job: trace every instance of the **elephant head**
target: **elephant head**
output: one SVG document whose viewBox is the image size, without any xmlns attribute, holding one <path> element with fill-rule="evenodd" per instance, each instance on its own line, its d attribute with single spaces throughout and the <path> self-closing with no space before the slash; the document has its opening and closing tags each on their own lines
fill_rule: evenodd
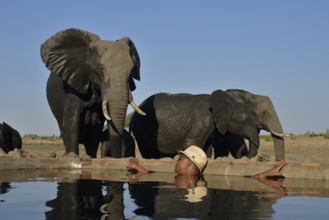
<svg viewBox="0 0 329 220">
<path fill-rule="evenodd" d="M 226 92 L 238 102 L 244 104 L 248 106 L 253 115 L 256 120 L 256 124 L 258 131 L 263 130 L 267 131 L 271 133 L 274 144 L 275 154 L 277 162 L 285 159 L 284 140 L 283 136 L 289 136 L 283 133 L 283 129 L 274 107 L 269 97 L 260 95 L 255 95 L 247 91 L 234 89 L 226 90 Z"/>
<path fill-rule="evenodd" d="M 15 148 L 20 149 L 22 148 L 22 140 L 20 135 L 18 131 L 14 129 L 10 126 L 4 122 L 1 124 L 0 122 L 0 148 L 2 148 L 5 153 L 9 153 L 7 152 L 14 150 Z"/>
<path fill-rule="evenodd" d="M 109 133 L 111 140 L 111 152 L 113 157 L 121 157 L 122 132 L 124 128 L 125 116 L 129 102 L 135 110 L 141 114 L 145 114 L 134 104 L 133 99 L 132 92 L 136 87 L 133 79 L 140 80 L 140 59 L 134 44 L 129 38 L 123 38 L 116 41 L 102 40 L 96 35 L 86 31 L 72 28 L 57 33 L 50 38 L 41 45 L 41 57 L 47 68 L 60 77 L 75 90 L 78 95 L 83 95 L 87 93 L 90 88 L 91 84 L 100 90 L 103 113 L 109 124 Z"/>
<path fill-rule="evenodd" d="M 242 103 L 237 102 L 228 94 L 221 90 L 215 90 L 210 96 L 210 103 L 213 120 L 215 126 L 218 131 L 221 135 L 225 135 L 228 132 L 232 134 L 238 135 L 245 138 L 249 140 L 249 151 L 247 155 L 250 158 L 255 156 L 259 147 L 260 140 L 259 139 L 259 132 L 256 126 L 256 120 L 249 108 L 249 107 Z"/>
</svg>

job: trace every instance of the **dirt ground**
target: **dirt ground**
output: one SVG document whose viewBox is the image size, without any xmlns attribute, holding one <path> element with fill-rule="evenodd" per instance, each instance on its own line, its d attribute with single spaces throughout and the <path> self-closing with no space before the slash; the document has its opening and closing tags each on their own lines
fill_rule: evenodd
<svg viewBox="0 0 329 220">
<path fill-rule="evenodd" d="M 290 162 L 309 163 L 329 163 L 329 139 L 326 139 L 322 136 L 311 137 L 304 135 L 299 135 L 301 136 L 285 137 L 285 147 L 286 161 Z M 27 139 L 23 138 L 23 150 L 28 152 L 28 154 L 34 157 L 49 157 L 51 153 L 53 157 L 55 154 L 57 158 L 64 154 L 64 145 L 60 139 L 51 140 L 43 139 Z M 266 161 L 275 161 L 273 142 L 262 138 L 260 147 L 257 156 L 252 160 L 257 160 L 264 159 L 264 157 Z M 84 148 L 80 145 L 80 156 L 85 156 Z M 137 150 L 137 157 L 141 157 Z M 231 160 L 231 157 L 225 159 Z"/>
</svg>

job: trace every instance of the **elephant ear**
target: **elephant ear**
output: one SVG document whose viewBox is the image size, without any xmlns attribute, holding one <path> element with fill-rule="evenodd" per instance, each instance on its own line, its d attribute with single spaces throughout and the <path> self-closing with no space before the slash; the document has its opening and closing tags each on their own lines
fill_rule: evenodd
<svg viewBox="0 0 329 220">
<path fill-rule="evenodd" d="M 137 88 L 133 79 L 140 80 L 140 59 L 136 48 L 132 40 L 129 37 L 125 37 L 118 40 L 116 41 L 121 42 L 122 42 L 128 45 L 130 49 L 130 55 L 134 63 L 134 66 L 132 70 L 131 75 L 132 77 L 129 78 L 129 82 L 130 90 L 133 91 Z"/>
<path fill-rule="evenodd" d="M 41 46 L 41 57 L 47 68 L 60 77 L 76 90 L 80 93 L 85 94 L 88 90 L 91 79 L 95 77 L 91 74 L 97 74 L 98 62 L 98 53 L 96 48 L 90 46 L 91 43 L 100 39 L 97 35 L 81 30 L 72 28 L 57 33 L 44 42 Z"/>
<path fill-rule="evenodd" d="M 210 103 L 213 120 L 216 127 L 221 134 L 224 135 L 227 131 L 231 117 L 232 102 L 232 98 L 222 90 L 215 90 L 210 96 Z"/>
</svg>

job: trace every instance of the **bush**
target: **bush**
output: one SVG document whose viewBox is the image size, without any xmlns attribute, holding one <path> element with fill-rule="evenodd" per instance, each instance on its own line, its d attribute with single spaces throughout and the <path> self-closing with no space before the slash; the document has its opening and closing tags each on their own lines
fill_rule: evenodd
<svg viewBox="0 0 329 220">
<path fill-rule="evenodd" d="M 263 141 L 270 142 L 272 141 L 272 136 L 270 135 L 260 135 L 260 138 L 263 139 L 265 140 Z"/>
</svg>

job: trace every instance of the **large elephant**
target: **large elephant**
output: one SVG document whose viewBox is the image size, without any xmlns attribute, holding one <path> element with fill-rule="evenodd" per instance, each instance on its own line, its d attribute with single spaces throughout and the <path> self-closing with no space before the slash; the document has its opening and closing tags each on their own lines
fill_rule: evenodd
<svg viewBox="0 0 329 220">
<path fill-rule="evenodd" d="M 41 57 L 46 66 L 51 72 L 47 84 L 47 98 L 51 109 L 58 123 L 62 138 L 64 142 L 66 154 L 71 153 L 79 154 L 78 147 L 79 143 L 84 144 L 87 154 L 95 158 L 100 141 L 105 119 L 107 120 L 110 140 L 107 144 L 102 145 L 102 157 L 108 156 L 117 157 L 127 156 L 122 151 L 122 135 L 128 103 L 130 103 L 134 109 L 143 114 L 133 102 L 133 97 L 131 92 L 136 88 L 134 79 L 140 80 L 140 59 L 134 44 L 130 39 L 126 37 L 115 41 L 102 40 L 96 35 L 86 31 L 72 28 L 56 33 L 41 45 Z"/>
<path fill-rule="evenodd" d="M 18 131 L 7 124 L 8 123 L 3 122 L 2 125 L 0 122 L 0 149 L 1 149 L 6 153 L 15 149 L 15 148 L 20 149 L 22 148 L 22 140 L 20 135 Z"/>
<path fill-rule="evenodd" d="M 205 151 L 210 152 L 211 146 L 215 146 L 215 157 L 220 156 L 219 151 L 223 148 L 228 149 L 228 146 L 222 146 L 222 143 L 226 141 L 230 147 L 239 143 L 235 157 L 240 157 L 244 155 L 250 158 L 256 156 L 259 145 L 259 133 L 260 129 L 270 129 L 275 138 L 275 144 L 276 160 L 284 160 L 284 148 L 283 141 L 280 137 L 282 130 L 281 126 L 272 104 L 268 98 L 261 96 L 257 96 L 259 103 L 251 99 L 249 105 L 245 103 L 251 93 L 240 90 L 231 90 L 226 92 L 219 90 L 215 90 L 211 95 L 171 94 L 161 93 L 153 95 L 145 100 L 140 107 L 147 115 L 144 118 L 134 113 L 131 120 L 130 128 L 135 137 L 142 156 L 146 158 L 160 158 L 166 156 L 172 156 L 176 154 L 178 150 L 185 149 L 192 144 L 202 147 Z M 243 148 L 244 138 L 249 139 L 249 149 Z M 241 101 L 244 94 L 245 96 L 245 102 Z M 238 101 L 238 94 L 242 96 Z M 232 95 L 235 91 L 236 96 Z"/>
</svg>

